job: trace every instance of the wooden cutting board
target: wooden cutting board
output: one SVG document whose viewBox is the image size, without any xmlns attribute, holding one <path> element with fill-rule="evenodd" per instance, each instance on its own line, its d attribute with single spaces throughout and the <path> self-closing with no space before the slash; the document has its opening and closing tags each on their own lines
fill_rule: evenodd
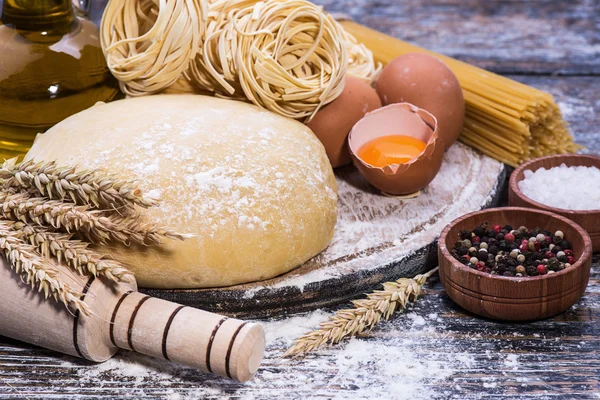
<svg viewBox="0 0 600 400">
<path fill-rule="evenodd" d="M 469 212 L 496 205 L 506 179 L 506 170 L 503 164 L 481 154 L 458 142 L 446 152 L 443 166 L 434 181 L 415 199 L 385 197 L 367 184 L 352 165 L 336 170 L 339 193 L 339 215 L 333 240 L 327 250 L 291 272 L 269 280 L 223 288 L 174 290 L 154 289 L 140 289 L 144 293 L 171 301 L 215 312 L 249 318 L 255 318 L 310 310 L 346 301 L 378 288 L 381 282 L 412 276 L 431 268 L 437 261 L 436 240 L 443 228 L 454 219 Z"/>
</svg>

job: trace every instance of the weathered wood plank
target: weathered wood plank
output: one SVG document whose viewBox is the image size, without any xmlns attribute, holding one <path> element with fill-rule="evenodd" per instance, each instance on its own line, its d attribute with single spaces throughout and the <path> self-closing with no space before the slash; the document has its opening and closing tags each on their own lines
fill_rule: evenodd
<svg viewBox="0 0 600 400">
<path fill-rule="evenodd" d="M 245 385 L 235 383 L 140 356 L 123 355 L 106 369 L 94 367 L 88 363 L 6 339 L 0 340 L 0 397 L 66 398 L 110 396 L 114 397 L 197 398 L 221 399 L 337 398 L 406 398 L 402 396 L 416 390 L 415 398 L 458 399 L 494 398 L 523 399 L 594 399 L 600 391 L 600 323 L 600 259 L 596 255 L 589 288 L 584 298 L 567 312 L 550 320 L 519 324 L 501 323 L 472 317 L 453 304 L 444 293 L 438 281 L 434 281 L 422 300 L 411 308 L 410 314 L 400 315 L 381 325 L 368 336 L 298 361 L 281 361 L 280 356 L 290 341 L 289 335 L 277 332 L 277 325 L 269 325 L 268 331 L 271 338 L 266 360 L 255 380 Z M 419 386 L 390 386 L 392 363 L 397 358 L 397 364 L 408 368 L 394 372 L 395 379 L 402 384 L 412 378 Z M 372 355 L 360 363 L 358 353 L 369 350 Z M 434 373 L 442 374 L 443 380 L 424 368 L 440 368 L 439 361 L 444 367 Z M 319 314 L 313 323 L 324 317 Z"/>
<path fill-rule="evenodd" d="M 329 11 L 348 14 L 357 21 L 370 27 L 437 52 L 445 54 L 496 72 L 510 73 L 563 74 L 600 74 L 600 3 L 596 0 L 575 0 L 571 1 L 537 0 L 520 1 L 510 0 L 379 0 L 375 1 L 359 0 L 314 0 Z M 101 17 L 101 11 L 106 0 L 95 0 L 92 17 L 98 22 Z"/>
</svg>

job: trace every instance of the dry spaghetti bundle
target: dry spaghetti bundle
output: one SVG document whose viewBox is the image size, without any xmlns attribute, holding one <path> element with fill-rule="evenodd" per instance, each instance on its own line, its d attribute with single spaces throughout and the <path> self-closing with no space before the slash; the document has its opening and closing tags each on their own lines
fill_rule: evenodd
<svg viewBox="0 0 600 400">
<path fill-rule="evenodd" d="M 466 106 L 465 124 L 459 140 L 494 158 L 514 167 L 527 160 L 549 154 L 576 152 L 580 147 L 574 143 L 557 105 L 550 94 L 454 59 L 431 52 L 349 21 L 342 21 L 344 28 L 374 52 L 375 59 L 385 64 L 400 55 L 413 52 L 432 54 L 445 62 L 457 77 L 463 90 Z"/>
<path fill-rule="evenodd" d="M 102 23 L 102 44 L 110 69 L 120 81 L 123 89 L 128 95 L 135 96 L 154 93 L 175 85 L 178 90 L 213 93 L 218 96 L 250 100 L 255 104 L 288 117 L 298 119 L 310 119 L 321 107 L 337 98 L 343 89 L 344 75 L 349 74 L 371 82 L 379 71 L 369 50 L 360 44 L 320 7 L 305 0 L 188 0 L 181 2 L 170 0 L 111 0 L 107 6 Z M 182 83 L 182 78 L 192 84 Z"/>
</svg>

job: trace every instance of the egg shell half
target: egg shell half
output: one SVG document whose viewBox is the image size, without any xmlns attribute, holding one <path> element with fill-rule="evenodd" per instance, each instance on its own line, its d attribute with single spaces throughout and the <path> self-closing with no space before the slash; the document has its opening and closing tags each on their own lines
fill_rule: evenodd
<svg viewBox="0 0 600 400">
<path fill-rule="evenodd" d="M 384 193 L 395 195 L 405 195 L 414 193 L 426 187 L 435 177 L 441 168 L 444 152 L 444 145 L 438 135 L 436 118 L 432 114 L 409 103 L 395 103 L 369 113 L 356 124 L 350 132 L 348 140 L 350 152 L 355 165 L 366 180 Z M 411 136 L 428 144 L 420 155 L 407 163 L 393 164 L 382 168 L 373 166 L 361 160 L 357 154 L 360 148 L 368 142 L 382 136 L 388 136 L 394 134 Z"/>
<path fill-rule="evenodd" d="M 350 163 L 351 159 L 347 143 L 348 134 L 354 125 L 369 112 L 382 106 L 376 91 L 367 83 L 360 79 L 352 77 L 346 77 L 344 90 L 338 98 L 317 112 L 313 119 L 306 125 L 312 130 L 323 145 L 332 167 L 336 168 Z"/>
<path fill-rule="evenodd" d="M 438 122 L 439 135 L 447 150 L 457 139 L 463 129 L 465 110 L 465 103 L 462 89 L 458 80 L 454 74 L 444 62 L 435 57 L 426 54 L 414 53 L 409 53 L 392 60 L 383 70 L 377 82 L 377 90 L 383 105 L 406 102 L 426 110 L 435 116 Z"/>
</svg>

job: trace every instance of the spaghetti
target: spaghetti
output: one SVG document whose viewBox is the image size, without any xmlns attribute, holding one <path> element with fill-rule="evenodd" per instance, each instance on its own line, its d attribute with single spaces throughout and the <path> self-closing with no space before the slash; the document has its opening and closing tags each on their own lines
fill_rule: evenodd
<svg viewBox="0 0 600 400">
<path fill-rule="evenodd" d="M 464 128 L 459 139 L 464 143 L 477 149 L 490 156 L 511 166 L 516 166 L 529 159 L 551 154 L 575 152 L 582 147 L 575 144 L 557 105 L 550 94 L 449 57 L 437 54 L 383 34 L 350 21 L 342 21 L 343 27 L 373 52 L 376 60 L 385 64 L 403 54 L 416 52 L 434 55 L 445 62 L 457 77 L 462 87 L 466 105 L 466 112 Z"/>
</svg>

